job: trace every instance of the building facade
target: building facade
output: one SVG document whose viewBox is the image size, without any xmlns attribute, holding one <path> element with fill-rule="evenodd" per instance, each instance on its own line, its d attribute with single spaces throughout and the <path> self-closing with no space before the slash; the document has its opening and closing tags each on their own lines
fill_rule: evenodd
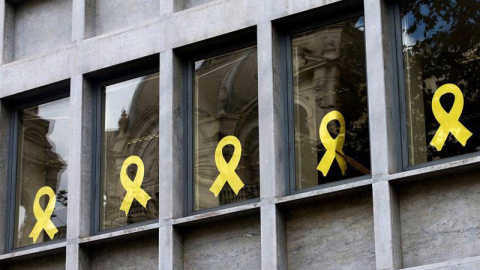
<svg viewBox="0 0 480 270">
<path fill-rule="evenodd" d="M 480 269 L 480 181 L 478 176 L 480 141 L 480 0 L 211 0 L 0 0 L 0 199 L 0 269 L 344 269 L 415 270 L 438 269 Z"/>
</svg>

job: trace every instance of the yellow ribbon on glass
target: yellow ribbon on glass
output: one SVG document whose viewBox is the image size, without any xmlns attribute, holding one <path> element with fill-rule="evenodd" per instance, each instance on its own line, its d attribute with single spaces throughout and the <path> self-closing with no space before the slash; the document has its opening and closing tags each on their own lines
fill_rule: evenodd
<svg viewBox="0 0 480 270">
<path fill-rule="evenodd" d="M 29 236 L 35 244 L 42 230 L 46 230 L 45 231 L 52 240 L 58 230 L 54 224 L 50 219 L 53 213 L 55 206 L 56 199 L 56 195 L 52 188 L 46 186 L 39 189 L 35 197 L 33 208 L 34 215 L 37 221 Z M 45 195 L 49 197 L 49 199 L 46 207 L 44 211 L 40 204 L 40 198 Z"/>
<path fill-rule="evenodd" d="M 432 102 L 432 110 L 434 115 L 440 126 L 429 145 L 436 147 L 437 151 L 441 151 L 449 134 L 452 133 L 459 142 L 465 147 L 467 141 L 473 134 L 464 126 L 458 121 L 462 113 L 464 105 L 464 99 L 461 91 L 455 84 L 446 84 L 438 88 L 433 97 Z M 447 93 L 453 94 L 455 98 L 451 110 L 447 113 L 440 103 L 440 98 Z"/>
<path fill-rule="evenodd" d="M 235 171 L 239 163 L 241 158 L 241 154 L 242 150 L 240 141 L 234 136 L 225 136 L 218 144 L 215 153 L 215 162 L 218 169 L 220 173 L 212 185 L 210 191 L 214 193 L 216 198 L 227 181 L 237 196 L 239 192 L 244 186 L 244 184 Z M 227 145 L 234 145 L 234 152 L 229 162 L 227 163 L 224 158 L 222 150 Z"/>
<path fill-rule="evenodd" d="M 347 168 L 347 164 L 343 156 L 345 156 L 342 149 L 345 139 L 345 121 L 343 115 L 338 111 L 333 111 L 325 115 L 320 124 L 319 133 L 320 139 L 326 151 L 319 164 L 316 169 L 322 172 L 323 176 L 327 175 L 334 160 L 336 159 L 344 176 Z M 340 124 L 340 128 L 339 133 L 335 139 L 331 136 L 327 128 L 328 123 L 334 120 L 338 120 Z"/>
<path fill-rule="evenodd" d="M 147 203 L 151 198 L 141 187 L 142 183 L 144 179 L 144 164 L 140 157 L 133 155 L 125 160 L 122 166 L 120 176 L 121 183 L 124 188 L 127 192 L 119 209 L 125 211 L 125 215 L 127 216 L 134 199 L 136 199 L 143 207 L 147 207 Z M 127 168 L 134 163 L 137 167 L 137 172 L 133 182 L 130 178 L 127 173 Z"/>
</svg>

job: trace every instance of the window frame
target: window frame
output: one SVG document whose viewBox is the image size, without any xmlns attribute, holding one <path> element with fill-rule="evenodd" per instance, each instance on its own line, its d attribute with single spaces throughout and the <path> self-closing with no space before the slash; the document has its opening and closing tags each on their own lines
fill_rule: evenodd
<svg viewBox="0 0 480 270">
<path fill-rule="evenodd" d="M 247 29 L 226 36 L 222 36 L 193 45 L 193 50 L 190 48 L 177 50 L 177 53 L 180 57 L 182 64 L 183 101 L 182 112 L 184 116 L 183 124 L 184 132 L 183 140 L 184 148 L 183 153 L 184 159 L 183 163 L 184 179 L 184 206 L 183 211 L 185 216 L 190 216 L 253 203 L 260 201 L 260 197 L 200 210 L 194 211 L 193 166 L 193 154 L 194 150 L 193 139 L 193 81 L 195 62 L 205 59 L 223 55 L 251 47 L 256 47 L 258 52 L 258 48 L 255 29 L 255 36 L 253 36 L 252 29 Z"/>
<path fill-rule="evenodd" d="M 286 108 L 284 115 L 285 122 L 284 123 L 286 128 L 284 136 L 287 149 L 286 154 L 287 165 L 286 172 L 287 177 L 286 186 L 287 194 L 292 195 L 321 189 L 364 180 L 369 179 L 373 176 L 369 174 L 355 177 L 317 185 L 308 188 L 296 189 L 295 138 L 294 96 L 293 64 L 292 51 L 292 36 L 347 20 L 363 16 L 364 18 L 364 10 L 362 5 L 358 5 L 345 9 L 333 9 L 337 12 L 344 11 L 339 17 L 331 14 L 324 15 L 325 19 L 312 22 L 308 20 L 305 22 L 296 22 L 295 20 L 287 25 L 281 22 L 279 26 L 280 41 L 282 48 L 282 58 L 284 73 L 283 92 L 284 108 Z M 368 100 L 369 89 L 367 83 L 367 98 Z M 370 125 L 369 128 L 369 145 L 371 145 L 370 140 Z M 371 152 L 370 150 L 370 161 L 372 161 Z M 367 59 L 367 55 L 365 51 L 365 59 Z"/>
<path fill-rule="evenodd" d="M 70 97 L 70 81 L 64 81 L 51 86 L 48 86 L 37 89 L 41 93 L 37 95 L 35 94 L 24 99 L 20 98 L 12 103 L 9 127 L 9 140 L 7 166 L 7 213 L 5 221 L 6 222 L 5 253 L 20 251 L 49 245 L 64 242 L 66 242 L 66 238 L 46 241 L 47 242 L 37 243 L 21 247 L 14 247 L 15 223 L 16 218 L 17 190 L 18 149 L 18 137 L 20 133 L 20 111 L 33 107 Z M 67 207 L 67 217 L 68 215 L 68 205 Z M 68 231 L 68 223 L 67 228 Z"/>
<path fill-rule="evenodd" d="M 400 130 L 400 149 L 399 168 L 403 171 L 410 171 L 424 168 L 447 163 L 472 158 L 480 155 L 480 151 L 474 152 L 426 162 L 414 165 L 409 165 L 409 153 L 408 149 L 409 145 L 408 139 L 407 116 L 406 107 L 407 109 L 407 103 L 404 66 L 403 48 L 402 27 L 400 10 L 400 6 L 405 3 L 414 2 L 414 0 L 399 0 L 389 6 L 389 15 L 390 27 L 394 36 L 394 39 L 392 43 L 392 50 L 394 65 L 393 71 L 394 86 L 396 89 L 398 94 L 399 106 L 398 110 Z"/>
<path fill-rule="evenodd" d="M 151 224 L 158 223 L 159 218 L 149 220 L 105 230 L 100 230 L 100 197 L 102 181 L 101 176 L 102 164 L 101 160 L 102 156 L 103 124 L 103 101 L 104 103 L 103 92 L 106 86 L 157 73 L 160 80 L 159 66 L 147 68 L 139 69 L 129 72 L 127 71 L 121 74 L 114 74 L 105 78 L 99 79 L 92 82 L 93 97 L 92 122 L 93 120 L 92 129 L 92 182 L 91 187 L 93 198 L 91 201 L 91 209 L 92 209 L 90 225 L 90 234 L 93 236 L 105 234 Z M 159 92 L 160 90 L 160 82 L 159 84 Z"/>
</svg>

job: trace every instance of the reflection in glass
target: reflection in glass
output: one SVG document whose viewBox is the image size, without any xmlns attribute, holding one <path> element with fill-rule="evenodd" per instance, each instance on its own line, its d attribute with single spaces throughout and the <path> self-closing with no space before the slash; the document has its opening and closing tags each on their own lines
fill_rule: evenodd
<svg viewBox="0 0 480 270">
<path fill-rule="evenodd" d="M 14 248 L 32 245 L 34 240 L 28 237 L 37 221 L 33 212 L 33 207 L 36 194 L 40 188 L 47 186 L 53 189 L 56 194 L 55 210 L 50 218 L 59 231 L 55 236 L 54 240 L 66 238 L 67 221 L 68 181 L 69 142 L 70 126 L 70 98 L 65 98 L 26 109 L 19 111 L 19 125 L 16 191 Z M 36 242 L 37 244 L 51 240 L 43 230 Z M 40 198 L 40 207 L 45 208 L 49 199 L 47 195 Z"/>
<path fill-rule="evenodd" d="M 243 50 L 196 62 L 193 87 L 193 130 L 194 142 L 193 163 L 194 169 L 193 173 L 194 211 L 259 197 L 259 148 L 258 125 L 258 105 L 257 50 L 255 46 Z M 215 152 L 217 145 L 221 139 L 229 135 L 236 136 L 242 145 L 242 153 L 240 162 L 235 172 L 237 173 L 245 185 L 237 196 L 227 183 L 217 197 L 209 190 L 219 173 L 215 163 Z M 230 145 L 223 148 L 223 154 L 227 163 L 234 152 L 234 147 Z"/>
<path fill-rule="evenodd" d="M 367 102 L 366 73 L 364 34 L 364 26 L 363 17 L 344 21 L 292 36 L 293 79 L 294 93 L 295 149 L 296 189 L 302 189 L 330 182 L 364 175 L 370 173 L 370 161 Z M 326 176 L 316 169 L 326 150 L 319 137 L 319 128 L 324 116 L 335 110 L 339 111 L 345 118 L 345 141 L 343 146 L 344 158 L 347 163 L 347 170 L 343 176 L 338 161 L 334 160 Z M 333 139 L 338 136 L 340 125 L 339 121 L 332 121 L 326 126 Z"/>
<path fill-rule="evenodd" d="M 414 165 L 426 162 L 478 151 L 480 144 L 480 96 L 480 4 L 479 0 L 458 1 L 442 0 L 420 0 L 406 3 L 401 6 L 402 33 L 405 89 L 407 104 L 406 108 L 408 140 L 409 165 Z M 465 102 L 460 120 L 463 125 L 474 134 L 464 147 L 450 134 L 441 151 L 437 151 L 430 143 L 439 125 L 432 112 L 432 97 L 436 90 L 441 86 L 448 83 L 455 84 L 462 90 Z M 448 112 L 454 103 L 453 95 L 444 95 L 440 100 L 443 108 Z"/>
<path fill-rule="evenodd" d="M 158 73 L 107 86 L 103 89 L 103 119 L 101 181 L 100 206 L 100 230 L 111 229 L 130 224 L 158 218 L 159 170 L 159 151 L 158 147 L 159 123 L 159 80 Z M 141 187 L 151 197 L 145 209 L 136 199 L 132 204 L 127 216 L 120 208 L 127 191 L 122 185 L 120 179 L 121 168 L 125 160 L 132 155 L 140 157 L 144 164 L 145 169 L 143 182 Z M 137 168 L 134 164 L 127 167 L 127 175 L 133 182 L 137 172 Z"/>
</svg>

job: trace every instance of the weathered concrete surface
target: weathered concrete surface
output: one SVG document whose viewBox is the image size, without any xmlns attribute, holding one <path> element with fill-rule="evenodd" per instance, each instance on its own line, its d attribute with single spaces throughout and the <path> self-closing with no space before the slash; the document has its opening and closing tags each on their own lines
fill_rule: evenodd
<svg viewBox="0 0 480 270">
<path fill-rule="evenodd" d="M 201 5 L 216 0 L 183 0 L 183 8 L 186 9 Z"/>
<path fill-rule="evenodd" d="M 427 181 L 408 184 L 399 188 L 398 193 L 400 212 L 403 258 L 403 267 L 409 267 L 480 255 L 480 172 L 458 174 L 442 178 L 437 178 Z"/>
<path fill-rule="evenodd" d="M 287 237 L 288 269 L 310 269 L 335 270 L 344 269 L 361 270 L 375 269 L 375 257 L 374 242 L 372 192 L 362 192 L 362 193 L 322 200 L 310 205 L 300 205 L 285 213 Z"/>
<path fill-rule="evenodd" d="M 9 264 L 4 267 L 5 270 L 65 270 L 65 254 L 58 254 L 56 255 L 52 255 L 36 259 L 26 260 L 22 260 L 15 262 Z"/>
<path fill-rule="evenodd" d="M 261 269 L 260 234 L 260 223 L 258 215 L 253 215 L 229 221 L 224 221 L 212 224 L 211 223 L 191 230 L 184 233 L 184 270 L 202 270 L 220 269 L 224 270 L 231 269 L 239 270 L 243 269 L 248 270 Z"/>
<path fill-rule="evenodd" d="M 104 270 L 109 269 L 122 270 L 139 269 L 150 270 L 158 269 L 159 250 L 158 241 L 158 237 L 152 236 L 148 236 L 146 237 L 142 237 L 120 241 L 112 242 L 107 245 L 101 245 L 90 248 L 89 252 L 90 254 L 90 270 Z"/>
<path fill-rule="evenodd" d="M 91 14 L 95 18 L 87 18 L 87 20 L 94 20 L 95 24 L 94 31 L 95 35 L 99 35 L 116 30 L 127 28 L 131 28 L 139 25 L 143 22 L 149 21 L 159 17 L 160 11 L 160 0 L 124 0 L 120 1 L 104 0 L 96 0 L 95 10 L 95 14 Z"/>
<path fill-rule="evenodd" d="M 72 19 L 72 0 L 30 0 L 22 2 L 15 7 L 15 19 L 14 56 L 14 60 L 20 59 L 37 54 L 42 53 L 49 52 L 71 43 Z"/>
</svg>

